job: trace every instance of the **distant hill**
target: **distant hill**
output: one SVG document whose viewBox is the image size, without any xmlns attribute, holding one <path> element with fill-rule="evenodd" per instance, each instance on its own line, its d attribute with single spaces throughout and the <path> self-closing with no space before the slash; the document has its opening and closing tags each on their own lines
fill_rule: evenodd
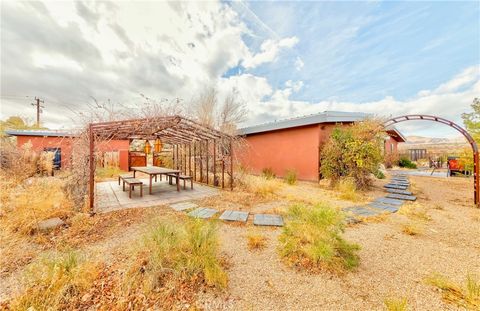
<svg viewBox="0 0 480 311">
<path fill-rule="evenodd" d="M 427 149 L 428 152 L 439 153 L 448 153 L 454 154 L 467 147 L 468 149 L 469 145 L 465 138 L 461 137 L 446 138 L 436 137 L 410 136 L 406 136 L 407 142 L 399 144 L 398 147 L 400 152 L 410 149 Z"/>
</svg>

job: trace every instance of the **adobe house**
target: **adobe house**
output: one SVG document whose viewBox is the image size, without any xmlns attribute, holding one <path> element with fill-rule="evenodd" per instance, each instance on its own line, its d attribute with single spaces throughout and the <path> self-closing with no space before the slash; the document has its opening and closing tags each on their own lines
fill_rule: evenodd
<svg viewBox="0 0 480 311">
<path fill-rule="evenodd" d="M 261 174 L 263 169 L 270 168 L 279 177 L 283 177 L 288 170 L 294 170 L 300 180 L 316 181 L 320 179 L 319 171 L 320 167 L 320 152 L 322 145 L 326 143 L 333 129 L 339 124 L 348 124 L 365 119 L 373 115 L 365 113 L 328 111 L 322 113 L 268 123 L 239 129 L 239 135 L 244 137 L 246 144 L 237 155 L 240 162 L 245 168 L 254 174 Z M 406 140 L 396 128 L 392 127 L 387 130 L 388 136 L 385 140 L 385 153 L 398 153 L 397 144 L 402 142 Z"/>
<path fill-rule="evenodd" d="M 18 149 L 27 144 L 31 144 L 32 151 L 34 151 L 38 153 L 46 151 L 55 152 L 54 165 L 58 168 L 68 168 L 71 162 L 72 146 L 73 142 L 76 137 L 74 133 L 62 131 L 40 130 L 6 130 L 5 132 L 8 136 L 12 136 L 16 137 L 16 142 Z M 128 171 L 129 144 L 130 144 L 129 140 L 110 140 L 99 145 L 97 149 L 101 152 L 119 152 L 119 165 L 122 170 Z"/>
</svg>

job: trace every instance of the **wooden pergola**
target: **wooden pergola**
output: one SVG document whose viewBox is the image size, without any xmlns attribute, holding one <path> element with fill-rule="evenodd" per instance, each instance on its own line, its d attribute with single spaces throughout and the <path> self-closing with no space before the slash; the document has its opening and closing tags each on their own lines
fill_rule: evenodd
<svg viewBox="0 0 480 311">
<path fill-rule="evenodd" d="M 183 174 L 192 176 L 194 181 L 218 187 L 225 188 L 226 184 L 225 174 L 229 175 L 229 187 L 233 190 L 233 151 L 232 142 L 235 137 L 181 116 L 163 116 L 157 117 L 114 121 L 89 124 L 89 206 L 92 213 L 94 208 L 95 186 L 95 141 L 120 140 L 127 140 L 131 141 L 135 139 L 148 140 L 160 139 L 163 144 L 171 145 L 173 168 L 180 170 Z"/>
</svg>

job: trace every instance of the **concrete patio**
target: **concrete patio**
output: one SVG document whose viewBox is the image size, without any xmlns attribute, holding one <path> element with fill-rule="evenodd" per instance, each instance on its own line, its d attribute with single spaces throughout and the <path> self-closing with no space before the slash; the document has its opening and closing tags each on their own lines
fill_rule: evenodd
<svg viewBox="0 0 480 311">
<path fill-rule="evenodd" d="M 140 187 L 135 187 L 130 200 L 128 193 L 128 185 L 124 193 L 122 189 L 122 185 L 118 185 L 118 181 L 108 181 L 96 183 L 95 196 L 95 212 L 102 213 L 129 208 L 146 207 L 168 204 L 190 200 L 200 199 L 218 194 L 219 190 L 215 188 L 194 183 L 194 189 L 190 189 L 189 184 L 184 191 L 182 182 L 179 184 L 182 186 L 180 192 L 177 192 L 175 184 L 169 185 L 165 179 L 152 182 L 152 194 L 150 195 L 148 189 L 149 182 L 148 178 L 139 178 L 143 183 L 143 197 L 140 197 Z"/>
</svg>

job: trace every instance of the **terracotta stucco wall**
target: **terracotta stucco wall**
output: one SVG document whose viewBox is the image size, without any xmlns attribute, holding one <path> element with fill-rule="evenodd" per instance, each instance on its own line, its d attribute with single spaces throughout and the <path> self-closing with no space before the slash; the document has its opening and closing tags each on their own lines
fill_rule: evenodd
<svg viewBox="0 0 480 311">
<path fill-rule="evenodd" d="M 32 150 L 38 153 L 43 152 L 47 148 L 61 148 L 61 164 L 62 168 L 70 166 L 73 138 L 67 137 L 53 137 L 31 136 L 17 136 L 17 145 L 19 148 L 25 145 L 31 143 L 31 150 Z"/>
<path fill-rule="evenodd" d="M 30 142 L 32 146 L 32 150 L 36 152 L 42 152 L 46 148 L 61 148 L 61 164 L 62 168 L 68 168 L 71 162 L 72 144 L 75 138 L 67 137 L 53 137 L 31 136 L 17 136 L 17 146 L 20 147 Z M 128 162 L 128 158 L 129 140 L 110 140 L 109 142 L 97 142 L 96 149 L 101 152 L 109 152 L 126 150 L 127 160 L 123 159 L 120 159 L 120 163 Z M 126 156 L 124 152 L 122 156 Z M 123 165 L 122 169 L 124 169 L 125 165 Z M 127 165 L 127 171 L 128 169 L 128 163 Z"/>
<path fill-rule="evenodd" d="M 318 180 L 319 144 L 319 125 L 308 126 L 249 135 L 245 139 L 247 144 L 236 153 L 242 165 L 254 174 L 260 174 L 264 168 L 271 168 L 278 177 L 283 177 L 288 169 L 295 170 L 299 179 L 304 180 Z"/>
<path fill-rule="evenodd" d="M 393 137 L 389 136 L 389 138 L 385 140 L 384 151 L 385 151 L 385 155 L 392 154 L 398 155 L 398 143 Z"/>
</svg>

